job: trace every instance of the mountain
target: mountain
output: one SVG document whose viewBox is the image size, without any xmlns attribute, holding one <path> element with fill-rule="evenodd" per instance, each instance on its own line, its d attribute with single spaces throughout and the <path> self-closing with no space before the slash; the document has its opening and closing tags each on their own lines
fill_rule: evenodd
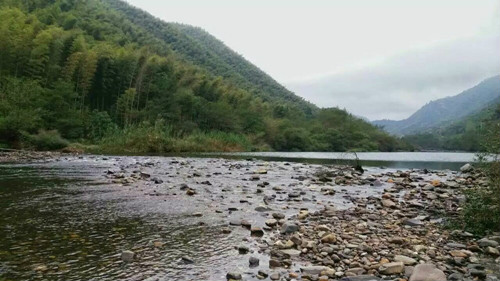
<svg viewBox="0 0 500 281">
<path fill-rule="evenodd" d="M 476 113 L 487 107 L 496 99 L 500 97 L 500 75 L 498 75 L 484 80 L 477 85 L 455 96 L 448 97 L 430 102 L 424 106 L 408 118 L 400 121 L 384 120 L 372 121 L 373 124 L 384 128 L 388 132 L 395 135 L 406 135 L 424 132 L 451 122 L 456 121 L 468 116 Z"/>
<path fill-rule="evenodd" d="M 486 135 L 488 135 L 490 129 L 500 126 L 500 97 L 490 103 L 487 107 L 478 112 L 453 122 L 442 125 L 425 132 L 421 133 L 404 136 L 404 139 L 419 149 L 428 150 L 437 150 L 470 151 L 476 152 L 479 151 L 487 151 L 485 144 Z"/>
<path fill-rule="evenodd" d="M 201 28 L 179 23 L 169 23 L 159 20 L 148 13 L 119 0 L 104 0 L 104 2 L 114 9 L 121 12 L 128 20 L 147 31 L 159 39 L 167 43 L 175 52 L 194 64 L 202 66 L 214 75 L 226 78 L 248 90 L 262 98 L 266 101 L 271 101 L 291 103 L 297 106 L 303 110 L 309 115 L 318 108 L 314 105 L 307 102 L 288 90 L 264 72 L 228 47 L 222 42 Z"/>
<path fill-rule="evenodd" d="M 390 151 L 408 149 L 405 143 L 391 136 L 365 121 L 337 108 L 320 109 L 289 91 L 260 69 L 226 46 L 221 41 L 199 28 L 181 24 L 164 22 L 139 9 L 119 0 L 40 0 L 34 1 L 12 0 L 0 0 L 0 120 L 0 146 L 44 149 L 59 148 L 71 143 L 75 147 L 93 148 L 101 152 L 122 153 L 241 150 L 320 151 L 377 150 Z"/>
</svg>

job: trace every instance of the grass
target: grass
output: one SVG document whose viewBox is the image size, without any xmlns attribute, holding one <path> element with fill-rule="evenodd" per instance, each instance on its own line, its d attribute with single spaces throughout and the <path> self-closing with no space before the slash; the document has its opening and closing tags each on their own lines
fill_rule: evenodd
<svg viewBox="0 0 500 281">
<path fill-rule="evenodd" d="M 253 149 L 252 143 L 245 135 L 215 131 L 208 132 L 196 131 L 190 134 L 177 134 L 171 127 L 163 125 L 150 125 L 144 124 L 131 127 L 121 130 L 117 130 L 109 134 L 96 143 L 96 147 L 89 149 L 93 152 L 116 154 L 158 153 L 187 152 L 215 152 L 222 151 L 226 152 L 237 151 L 245 151 Z"/>
<path fill-rule="evenodd" d="M 43 151 L 49 151 L 62 149 L 68 146 L 69 142 L 63 138 L 61 136 L 57 130 L 41 130 L 36 134 L 30 135 L 32 134 L 23 133 L 21 140 L 23 147 Z"/>
</svg>

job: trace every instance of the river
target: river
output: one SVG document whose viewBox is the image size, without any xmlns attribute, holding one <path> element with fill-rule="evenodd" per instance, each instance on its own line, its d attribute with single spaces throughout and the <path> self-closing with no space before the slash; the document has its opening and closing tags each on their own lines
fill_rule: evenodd
<svg viewBox="0 0 500 281">
<path fill-rule="evenodd" d="M 218 155 L 218 156 L 239 158 L 246 157 L 253 157 L 273 161 L 289 161 L 313 163 L 324 164 L 352 164 L 357 157 L 362 165 L 394 168 L 409 169 L 413 168 L 442 170 L 446 169 L 457 170 L 464 164 L 476 161 L 476 153 L 458 152 L 360 152 L 356 153 L 348 152 L 241 152 L 239 153 L 207 153 L 208 156 Z"/>
<path fill-rule="evenodd" d="M 256 280 L 257 270 L 269 270 L 269 249 L 261 245 L 273 244 L 266 235 L 261 239 L 250 238 L 248 229 L 241 227 L 231 227 L 232 222 L 248 221 L 254 226 L 266 228 L 264 223 L 270 214 L 254 211 L 271 197 L 271 208 L 290 218 L 301 210 L 318 211 L 323 205 L 317 202 L 325 202 L 340 210 L 354 206 L 356 198 L 369 198 L 380 195 L 393 185 L 386 179 L 377 187 L 359 183 L 351 185 L 314 184 L 313 175 L 318 171 L 331 168 L 312 163 L 317 160 L 335 163 L 350 154 L 313 153 L 243 153 L 223 156 L 236 159 L 223 159 L 212 156 L 201 158 L 129 156 L 78 156 L 56 157 L 29 163 L 0 163 L 0 280 L 224 280 L 227 272 L 236 270 L 243 273 L 247 280 Z M 435 163 L 425 168 L 442 167 L 454 169 L 463 163 L 473 160 L 473 154 L 402 154 L 358 153 L 358 157 L 364 161 L 387 167 L 409 167 L 426 163 Z M 438 179 L 446 181 L 456 172 L 449 171 L 445 173 L 422 175 L 427 180 Z M 122 262 L 121 254 L 125 249 L 135 252 L 135 263 Z M 365 176 L 396 170 L 392 168 L 368 167 Z M 300 189 L 300 200 L 290 200 L 289 189 Z M 250 269 L 248 265 L 249 256 L 258 257 L 260 265 Z M 243 244 L 251 250 L 249 255 L 241 255 L 236 248 Z M 195 196 L 187 196 L 183 184 L 196 191 Z M 245 160 L 248 156 L 280 161 Z M 256 172 L 265 169 L 265 173 L 256 177 Z M 324 187 L 334 193 L 323 192 Z"/>
</svg>

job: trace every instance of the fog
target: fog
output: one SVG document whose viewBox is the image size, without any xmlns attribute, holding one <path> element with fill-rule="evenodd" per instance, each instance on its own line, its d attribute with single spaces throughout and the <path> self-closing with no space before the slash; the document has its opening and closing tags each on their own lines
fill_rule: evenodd
<svg viewBox="0 0 500 281">
<path fill-rule="evenodd" d="M 288 88 L 318 105 L 324 107 L 336 106 L 347 109 L 354 114 L 366 117 L 372 120 L 383 119 L 404 119 L 429 101 L 448 96 L 457 94 L 475 85 L 486 78 L 500 73 L 500 37 L 482 37 L 453 41 L 430 48 L 417 49 L 395 56 L 358 70 L 332 75 L 319 79 L 287 84 Z"/>
</svg>

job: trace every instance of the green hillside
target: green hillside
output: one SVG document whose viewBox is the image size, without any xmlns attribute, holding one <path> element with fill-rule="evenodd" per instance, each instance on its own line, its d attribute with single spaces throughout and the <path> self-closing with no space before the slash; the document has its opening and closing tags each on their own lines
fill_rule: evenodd
<svg viewBox="0 0 500 281">
<path fill-rule="evenodd" d="M 291 93 L 262 71 L 228 48 L 221 42 L 199 28 L 163 22 L 138 9 L 118 0 L 68 0 L 48 1 L 0 0 L 0 109 L 0 142 L 5 146 L 24 148 L 50 149 L 64 147 L 69 142 L 105 152 L 227 151 L 238 150 L 320 150 L 324 151 L 375 150 L 393 151 L 406 148 L 401 142 L 364 121 L 336 108 L 320 109 Z"/>
<path fill-rule="evenodd" d="M 477 113 L 462 119 L 458 121 L 446 124 L 423 133 L 405 136 L 404 139 L 418 148 L 426 150 L 447 150 L 470 151 L 488 151 L 483 142 L 484 135 L 488 133 L 489 128 L 492 128 L 491 123 L 500 124 L 500 99 L 496 99 L 486 108 Z"/>
<path fill-rule="evenodd" d="M 288 90 L 260 69 L 226 46 L 219 40 L 202 29 L 201 28 L 183 24 L 162 22 L 153 16 L 122 1 L 118 0 L 104 0 L 109 6 L 121 12 L 128 20 L 147 31 L 153 36 L 169 44 L 169 46 L 185 59 L 208 70 L 211 74 L 229 79 L 235 84 L 249 91 L 267 101 L 272 101 L 289 103 L 297 106 L 309 115 L 317 109 L 317 107 L 305 101 Z"/>
</svg>

